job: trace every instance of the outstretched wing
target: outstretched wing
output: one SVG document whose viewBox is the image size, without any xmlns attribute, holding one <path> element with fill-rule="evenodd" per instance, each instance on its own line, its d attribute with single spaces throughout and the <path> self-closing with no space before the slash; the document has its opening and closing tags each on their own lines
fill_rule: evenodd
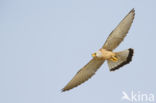
<svg viewBox="0 0 156 103">
<path fill-rule="evenodd" d="M 127 15 L 119 24 L 111 33 L 107 39 L 105 43 L 102 48 L 112 51 L 114 49 L 121 43 L 128 32 L 130 28 L 134 18 L 135 14 L 135 10 L 133 8 Z"/>
<path fill-rule="evenodd" d="M 70 82 L 61 90 L 64 91 L 69 90 L 77 86 L 86 81 L 93 76 L 99 67 L 103 64 L 104 60 L 101 60 L 94 58 L 91 60 L 89 60 L 91 61 L 87 64 L 81 69 L 80 69 Z"/>
</svg>

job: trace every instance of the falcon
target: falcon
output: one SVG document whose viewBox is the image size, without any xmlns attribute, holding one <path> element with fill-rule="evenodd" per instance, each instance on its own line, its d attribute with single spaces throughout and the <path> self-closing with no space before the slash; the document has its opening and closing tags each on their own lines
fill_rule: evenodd
<svg viewBox="0 0 156 103">
<path fill-rule="evenodd" d="M 71 89 L 83 83 L 93 76 L 95 73 L 100 67 L 104 62 L 106 60 L 108 64 L 109 69 L 110 71 L 114 71 L 127 64 L 132 60 L 132 58 L 134 50 L 131 48 L 118 52 L 113 52 L 114 49 L 122 42 L 129 30 L 133 21 L 135 15 L 135 11 L 133 8 L 123 19 L 113 31 L 111 32 L 103 46 L 99 50 L 92 54 L 92 58 L 93 57 L 84 67 L 79 70 L 73 78 L 62 90 L 62 91 L 66 91 Z"/>
</svg>

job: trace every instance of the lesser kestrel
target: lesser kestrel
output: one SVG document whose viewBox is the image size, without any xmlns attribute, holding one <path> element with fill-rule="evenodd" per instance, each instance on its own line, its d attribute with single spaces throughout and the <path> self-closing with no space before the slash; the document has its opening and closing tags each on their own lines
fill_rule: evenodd
<svg viewBox="0 0 156 103">
<path fill-rule="evenodd" d="M 99 67 L 103 64 L 105 60 L 107 60 L 110 71 L 114 71 L 118 69 L 126 64 L 127 64 L 132 60 L 133 52 L 134 50 L 131 48 L 128 49 L 123 51 L 117 52 L 113 52 L 114 49 L 121 43 L 128 32 L 130 28 L 134 18 L 135 14 L 135 10 L 133 8 L 119 24 L 111 33 L 104 44 L 102 48 L 99 49 L 99 50 L 92 54 L 92 58 L 93 57 L 89 62 L 88 64 L 87 64 L 77 72 L 77 73 L 73 78 L 62 90 L 63 91 L 69 90 L 77 86 L 86 81 L 93 76 Z"/>
</svg>

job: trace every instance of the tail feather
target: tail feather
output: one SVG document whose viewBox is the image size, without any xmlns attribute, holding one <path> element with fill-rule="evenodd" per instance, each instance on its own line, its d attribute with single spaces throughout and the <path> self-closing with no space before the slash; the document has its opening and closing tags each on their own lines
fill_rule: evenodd
<svg viewBox="0 0 156 103">
<path fill-rule="evenodd" d="M 132 57 L 134 52 L 135 51 L 131 48 L 128 49 L 120 52 L 116 52 L 116 56 L 118 59 L 118 61 L 116 62 L 114 62 L 110 60 L 106 61 L 108 62 L 108 64 L 110 71 L 114 71 L 127 64 L 132 60 Z"/>
</svg>

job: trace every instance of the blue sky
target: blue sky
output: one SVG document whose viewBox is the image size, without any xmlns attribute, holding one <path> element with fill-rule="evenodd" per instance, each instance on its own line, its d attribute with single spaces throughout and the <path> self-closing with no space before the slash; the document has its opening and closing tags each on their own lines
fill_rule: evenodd
<svg viewBox="0 0 156 103">
<path fill-rule="evenodd" d="M 152 93 L 156 95 L 156 84 L 154 78 L 156 78 L 156 70 L 155 66 L 156 50 L 155 46 L 156 42 L 156 33 L 155 29 L 156 25 L 156 5 L 156 0 L 1 0 L 0 3 L 0 67 L 0 102 L 3 103 L 71 103 L 95 103 L 95 102 L 99 103 L 128 102 L 126 101 L 121 101 L 122 91 L 129 93 L 133 90 L 136 92 L 139 91 L 142 93 Z M 100 48 L 104 43 L 109 34 L 132 8 L 135 8 L 136 14 L 133 24 L 126 38 L 115 51 L 118 51 L 130 48 L 134 48 L 135 52 L 132 62 L 125 66 L 114 72 L 110 72 L 106 62 L 104 64 L 91 79 L 78 87 L 66 92 L 61 93 L 61 89 L 69 82 L 78 70 L 86 64 L 91 58 L 91 54 Z"/>
</svg>

